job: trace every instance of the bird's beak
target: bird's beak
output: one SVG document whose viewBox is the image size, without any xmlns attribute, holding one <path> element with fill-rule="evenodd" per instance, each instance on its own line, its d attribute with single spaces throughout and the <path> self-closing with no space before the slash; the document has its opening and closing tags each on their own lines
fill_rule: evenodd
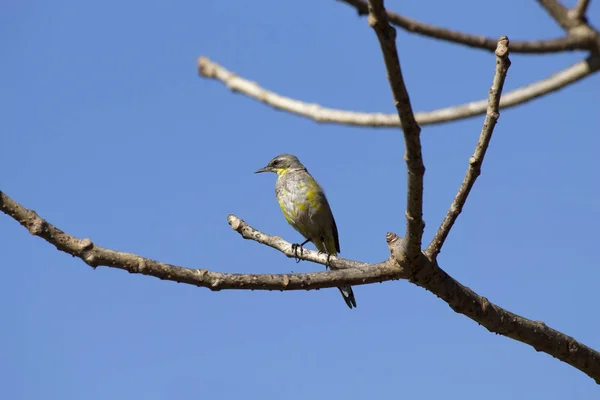
<svg viewBox="0 0 600 400">
<path fill-rule="evenodd" d="M 271 168 L 267 167 L 263 167 L 265 168 L 257 169 L 259 170 L 255 171 L 255 175 L 257 173 L 269 172 L 272 172 Z"/>
</svg>

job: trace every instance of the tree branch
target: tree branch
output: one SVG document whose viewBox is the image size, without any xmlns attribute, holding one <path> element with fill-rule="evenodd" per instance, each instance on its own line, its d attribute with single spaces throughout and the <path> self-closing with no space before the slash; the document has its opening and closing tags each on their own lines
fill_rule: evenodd
<svg viewBox="0 0 600 400">
<path fill-rule="evenodd" d="M 357 112 L 323 107 L 315 103 L 307 103 L 283 96 L 263 88 L 256 83 L 245 79 L 204 57 L 199 57 L 198 66 L 199 75 L 208 78 L 215 79 L 223 83 L 230 89 L 274 108 L 314 120 L 319 123 L 331 123 L 363 127 L 388 128 L 398 128 L 400 124 L 398 114 Z M 549 94 L 591 75 L 600 69 L 600 54 L 593 54 L 585 60 L 580 61 L 565 69 L 556 73 L 549 77 L 504 94 L 500 102 L 500 109 L 510 108 Z M 474 117 L 485 113 L 487 108 L 487 99 L 480 100 L 427 112 L 421 112 L 414 114 L 418 124 L 422 126 L 449 122 Z"/>
<path fill-rule="evenodd" d="M 257 230 L 245 222 L 234 215 L 229 215 L 227 219 L 230 226 L 245 239 L 252 240 L 268 246 L 281 252 L 289 258 L 296 258 L 328 266 L 333 270 L 348 269 L 367 269 L 378 264 L 373 264 L 355 261 L 321 253 L 307 249 L 303 249 L 299 252 L 295 251 L 292 244 L 277 236 L 271 236 Z M 339 282 L 343 284 L 348 282 Z"/>
<path fill-rule="evenodd" d="M 585 14 L 590 1 L 580 1 L 570 10 L 565 7 L 557 0 L 537 0 L 538 2 L 559 25 L 567 32 L 568 36 L 574 37 L 578 37 L 582 40 L 587 42 L 586 48 L 590 51 L 592 55 L 596 55 L 600 54 L 600 32 L 588 24 Z"/>
<path fill-rule="evenodd" d="M 412 277 L 412 282 L 431 292 L 446 302 L 455 312 L 460 313 L 479 323 L 491 332 L 499 334 L 530 345 L 537 351 L 544 352 L 582 371 L 600 384 L 600 353 L 577 341 L 573 338 L 549 327 L 542 322 L 527 319 L 502 308 L 490 302 L 467 287 L 459 283 L 438 266 L 437 262 L 431 262 L 427 260 L 418 270 L 417 274 Z M 396 259 L 402 252 L 402 246 L 394 243 L 393 237 L 389 242 L 392 255 Z"/>
<path fill-rule="evenodd" d="M 497 40 L 495 39 L 482 36 L 463 33 L 420 22 L 387 10 L 387 16 L 390 23 L 403 29 L 409 32 L 433 38 L 470 47 L 492 51 L 496 50 Z M 552 53 L 566 51 L 583 50 L 592 48 L 590 42 L 583 37 L 567 35 L 561 38 L 546 40 L 522 41 L 511 41 L 511 53 L 537 54 Z M 361 0 L 338 0 L 355 8 L 359 15 L 368 15 L 368 2 Z"/>
<path fill-rule="evenodd" d="M 568 13 L 568 9 L 561 4 L 558 0 L 537 0 L 541 7 L 545 9 L 548 13 L 564 30 L 568 30 L 572 28 L 579 23 L 570 18 Z"/>
<path fill-rule="evenodd" d="M 260 290 L 303 290 L 334 287 L 344 284 L 358 285 L 396 279 L 408 279 L 405 252 L 406 241 L 391 232 L 385 236 L 391 255 L 388 260 L 377 264 L 367 264 L 335 257 L 330 258 L 333 265 L 341 270 L 300 274 L 237 274 L 213 272 L 205 269 L 191 269 L 163 263 L 133 254 L 115 251 L 97 246 L 88 239 L 79 239 L 66 233 L 39 217 L 36 212 L 25 208 L 0 191 L 0 210 L 14 219 L 36 236 L 40 237 L 62 251 L 79 258 L 92 267 L 105 266 L 177 282 L 208 288 L 214 291 L 225 289 Z M 423 257 L 419 261 L 421 265 L 411 279 L 414 283 L 430 291 L 447 302 L 454 311 L 463 314 L 484 326 L 490 331 L 503 335 L 533 346 L 536 350 L 545 352 L 579 369 L 600 383 L 600 353 L 564 334 L 548 327 L 542 322 L 532 321 L 512 313 L 488 301 L 452 278 L 436 264 Z M 267 235 L 254 229 L 238 218 L 231 215 L 228 220 L 232 227 L 245 238 L 268 245 L 282 252 L 289 257 L 295 257 L 291 245 L 280 238 Z M 305 260 L 325 264 L 327 257 L 307 249 L 299 257 Z"/>
<path fill-rule="evenodd" d="M 396 45 L 396 30 L 388 23 L 383 0 L 369 0 L 369 24 L 375 32 L 378 38 L 383 55 L 388 77 L 404 136 L 406 150 L 404 157 L 407 166 L 408 178 L 406 217 L 406 223 L 407 257 L 412 260 L 421 255 L 421 243 L 425 224 L 422 217 L 423 197 L 423 178 L 425 171 L 421 150 L 420 133 L 421 129 L 415 119 L 402 73 Z"/>
<path fill-rule="evenodd" d="M 0 191 L 0 210 L 17 221 L 34 235 L 42 238 L 60 250 L 80 259 L 92 267 L 105 266 L 172 281 L 208 288 L 215 291 L 226 289 L 279 290 L 304 290 L 335 287 L 345 284 L 358 285 L 402 278 L 406 276 L 404 270 L 390 260 L 375 264 L 364 263 L 331 256 L 330 266 L 340 270 L 327 272 L 280 274 L 243 274 L 223 273 L 200 269 L 186 268 L 164 263 L 130 253 L 120 252 L 98 246 L 89 239 L 80 239 L 66 233 L 39 217 L 35 211 L 25 208 Z M 267 245 L 280 251 L 289 257 L 294 257 L 292 245 L 277 237 L 270 236 L 256 230 L 235 216 L 231 215 L 227 218 L 231 226 L 244 237 Z M 326 265 L 328 256 L 306 249 L 297 258 Z"/>
<path fill-rule="evenodd" d="M 468 168 L 462 183 L 447 213 L 436 234 L 430 244 L 426 252 L 431 259 L 436 259 L 451 229 L 462 210 L 469 194 L 477 178 L 481 172 L 481 167 L 484 157 L 492 136 L 494 128 L 499 117 L 499 105 L 505 79 L 507 73 L 511 63 L 509 57 L 509 41 L 506 36 L 502 36 L 498 41 L 496 52 L 496 65 L 495 72 L 491 88 L 489 92 L 488 104 L 486 116 L 475 151 L 470 159 Z"/>
<path fill-rule="evenodd" d="M 576 20 L 580 21 L 584 21 L 587 11 L 589 4 L 589 0 L 578 0 L 576 4 L 568 13 L 570 18 Z"/>
</svg>

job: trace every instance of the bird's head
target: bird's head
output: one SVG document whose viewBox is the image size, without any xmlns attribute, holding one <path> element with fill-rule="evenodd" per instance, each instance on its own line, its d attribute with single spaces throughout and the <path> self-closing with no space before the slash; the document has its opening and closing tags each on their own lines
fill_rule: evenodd
<svg viewBox="0 0 600 400">
<path fill-rule="evenodd" d="M 277 156 L 270 161 L 265 167 L 255 171 L 255 173 L 270 172 L 274 172 L 281 175 L 287 172 L 292 169 L 306 169 L 296 156 L 289 154 L 283 154 Z"/>
</svg>

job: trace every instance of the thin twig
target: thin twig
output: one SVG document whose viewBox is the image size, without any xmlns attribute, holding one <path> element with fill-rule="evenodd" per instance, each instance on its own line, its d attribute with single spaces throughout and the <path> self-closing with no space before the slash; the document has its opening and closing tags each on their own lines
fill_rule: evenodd
<svg viewBox="0 0 600 400">
<path fill-rule="evenodd" d="M 486 117 L 474 152 L 470 159 L 468 168 L 462 183 L 444 219 L 425 253 L 432 259 L 436 259 L 453 225 L 462 211 L 468 196 L 477 178 L 481 172 L 481 167 L 497 121 L 499 117 L 499 105 L 505 79 L 507 73 L 511 63 L 509 57 L 509 40 L 505 35 L 498 40 L 496 52 L 496 66 L 493 80 L 489 95 Z"/>
<path fill-rule="evenodd" d="M 214 79 L 224 84 L 233 91 L 263 103 L 273 108 L 308 118 L 319 123 L 330 123 L 363 127 L 390 128 L 398 128 L 400 124 L 398 114 L 370 113 L 327 108 L 315 103 L 308 103 L 280 95 L 276 93 L 263 88 L 256 83 L 248 80 L 228 70 L 205 57 L 199 57 L 198 62 L 199 75 L 207 78 Z M 541 80 L 514 90 L 503 95 L 500 104 L 501 109 L 513 107 L 527 102 L 551 93 L 591 75 L 600 69 L 600 55 L 596 54 L 548 77 Z M 444 123 L 474 117 L 485 113 L 487 108 L 487 99 L 480 100 L 427 112 L 420 112 L 415 114 L 416 121 L 421 126 Z"/>
<path fill-rule="evenodd" d="M 387 10 L 388 19 L 390 23 L 403 29 L 409 32 L 453 43 L 464 45 L 470 47 L 492 51 L 496 50 L 497 40 L 483 36 L 469 34 L 435 26 L 411 19 L 391 11 Z M 545 40 L 519 41 L 511 41 L 511 53 L 537 54 L 552 53 L 558 52 L 591 49 L 591 43 L 583 37 L 567 35 L 567 36 L 560 38 Z M 368 2 L 361 0 L 337 0 L 347 4 L 355 8 L 359 15 L 368 15 Z"/>
<path fill-rule="evenodd" d="M 406 233 L 407 245 L 406 250 L 408 259 L 413 259 L 421 254 L 421 242 L 425 224 L 422 217 L 423 197 L 423 178 L 425 171 L 421 150 L 420 133 L 421 129 L 415 119 L 402 73 L 396 45 L 396 30 L 388 23 L 383 0 L 369 0 L 369 24 L 375 31 L 382 51 L 387 72 L 388 79 L 404 135 L 406 151 L 404 157 L 407 166 L 408 180 L 406 215 Z"/>
</svg>

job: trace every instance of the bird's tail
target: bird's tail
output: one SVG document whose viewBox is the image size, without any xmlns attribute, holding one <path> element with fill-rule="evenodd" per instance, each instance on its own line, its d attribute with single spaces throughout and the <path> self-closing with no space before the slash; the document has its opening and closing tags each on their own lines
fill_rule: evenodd
<svg viewBox="0 0 600 400">
<path fill-rule="evenodd" d="M 320 240 L 312 240 L 315 246 L 319 252 L 323 252 L 332 255 L 336 255 L 339 250 L 339 244 L 337 241 L 337 228 L 335 228 L 335 221 L 334 223 L 335 235 L 329 236 L 325 239 Z M 350 309 L 357 307 L 355 298 L 352 287 L 348 285 L 338 287 L 342 295 L 345 302 Z"/>
<path fill-rule="evenodd" d="M 347 286 L 344 286 L 338 287 L 342 295 L 345 302 L 350 309 L 357 306 L 353 291 L 351 286 L 345 285 Z"/>
</svg>

